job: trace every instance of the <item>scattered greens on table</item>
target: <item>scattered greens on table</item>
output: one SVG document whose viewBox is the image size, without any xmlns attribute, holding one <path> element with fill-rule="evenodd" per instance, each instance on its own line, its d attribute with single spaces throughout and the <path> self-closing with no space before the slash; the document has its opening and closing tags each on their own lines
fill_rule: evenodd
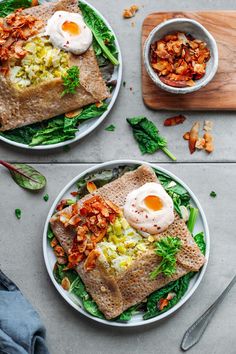
<svg viewBox="0 0 236 354">
<path fill-rule="evenodd" d="M 49 199 L 49 195 L 47 194 L 46 193 L 43 197 L 43 198 L 46 203 Z"/>
<path fill-rule="evenodd" d="M 0 160 L 0 164 L 7 168 L 9 171 L 13 179 L 20 187 L 31 190 L 39 190 L 45 187 L 46 183 L 46 178 L 39 172 L 29 165 L 25 164 L 10 164 L 6 161 Z"/>
<path fill-rule="evenodd" d="M 159 131 L 152 121 L 148 120 L 147 118 L 142 116 L 137 116 L 139 117 L 127 118 L 127 121 L 132 128 L 134 137 L 138 143 L 141 153 L 144 154 L 146 153 L 151 154 L 155 153 L 159 149 L 163 151 L 168 157 L 174 161 L 176 161 L 176 157 L 167 149 L 167 140 L 159 134 Z"/>
<path fill-rule="evenodd" d="M 83 108 L 80 114 L 72 118 L 67 118 L 63 115 L 58 116 L 45 121 L 3 132 L 0 132 L 0 135 L 10 140 L 23 144 L 31 146 L 46 145 L 50 145 L 60 143 L 69 140 L 74 139 L 78 130 L 78 125 L 87 120 L 100 117 L 108 108 L 108 104 L 103 102 L 102 106 L 98 107 L 94 104 L 89 105 Z M 92 31 L 94 39 L 93 45 L 100 69 L 104 76 L 104 80 L 109 81 L 114 69 L 114 65 L 118 65 L 118 52 L 115 43 L 115 37 L 104 22 L 94 10 L 90 8 L 87 4 L 80 2 L 79 5 L 84 17 L 85 21 Z M 4 17 L 18 8 L 22 8 L 31 6 L 31 0 L 5 0 L 0 3 L 0 17 Z M 65 89 L 62 95 L 75 92 L 75 88 L 79 85 L 79 73 L 77 67 L 72 66 L 68 71 L 68 75 L 63 78 Z"/>
<path fill-rule="evenodd" d="M 210 196 L 213 198 L 215 198 L 217 195 L 215 191 L 211 191 Z"/>
<path fill-rule="evenodd" d="M 107 131 L 108 131 L 112 132 L 115 131 L 116 127 L 112 124 L 108 126 L 104 129 Z"/>
<path fill-rule="evenodd" d="M 115 320 L 122 322 L 128 322 L 136 312 L 143 313 L 143 319 L 146 320 L 159 315 L 176 305 L 184 295 L 188 289 L 190 281 L 196 273 L 191 272 L 155 291 L 147 297 L 147 301 L 133 306 L 126 310 L 119 316 Z M 190 206 L 190 196 L 186 189 L 166 174 L 154 169 L 159 181 L 173 200 L 175 209 L 181 217 L 181 208 L 184 207 L 189 210 L 189 219 L 187 225 L 192 235 L 199 210 Z M 67 276 L 71 283 L 69 291 L 71 294 L 75 295 L 81 299 L 84 308 L 87 312 L 96 317 L 104 318 L 104 315 L 99 311 L 98 307 L 86 290 L 84 285 L 78 274 L 73 271 L 63 271 L 64 266 L 56 264 L 54 270 L 55 279 L 61 284 L 62 279 Z M 175 272 L 176 262 L 175 256 L 181 246 L 180 239 L 169 236 L 155 243 L 157 254 L 163 258 L 159 267 L 150 274 L 151 278 L 155 278 L 160 272 L 166 276 L 170 276 Z M 120 166 L 113 169 L 102 170 L 85 176 L 77 182 L 78 194 L 78 200 L 88 193 L 86 186 L 88 181 L 94 182 L 98 188 L 118 178 L 128 171 L 134 170 L 137 166 Z M 206 245 L 204 239 L 204 233 L 202 231 L 193 237 L 200 250 L 204 255 L 206 250 Z M 163 309 L 159 309 L 158 303 L 163 299 L 166 299 L 169 293 L 174 295 Z M 53 232 L 49 226 L 48 233 L 49 242 L 54 237 Z"/>
<path fill-rule="evenodd" d="M 19 208 L 15 209 L 15 215 L 17 219 L 21 219 L 21 215 L 22 215 L 21 209 L 17 209 Z"/>
</svg>

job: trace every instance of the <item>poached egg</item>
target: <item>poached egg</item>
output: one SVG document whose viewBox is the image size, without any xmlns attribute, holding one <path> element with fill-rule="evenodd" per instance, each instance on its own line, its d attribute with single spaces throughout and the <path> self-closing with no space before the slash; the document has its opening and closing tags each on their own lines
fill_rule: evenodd
<svg viewBox="0 0 236 354">
<path fill-rule="evenodd" d="M 64 11 L 56 11 L 50 19 L 48 20 L 45 32 L 45 35 L 48 36 L 53 46 L 61 49 L 65 51 L 70 52 L 76 55 L 82 54 L 89 48 L 92 43 L 93 37 L 92 33 L 89 27 L 85 23 L 82 16 L 78 13 L 71 13 Z"/>
<path fill-rule="evenodd" d="M 145 184 L 141 187 L 130 192 L 127 196 L 126 201 L 124 207 L 124 215 L 128 223 L 135 229 L 141 232 L 143 236 L 147 236 L 150 234 L 157 234 L 165 231 L 174 220 L 174 207 L 173 202 L 171 198 L 164 189 L 161 184 L 153 182 Z"/>
</svg>

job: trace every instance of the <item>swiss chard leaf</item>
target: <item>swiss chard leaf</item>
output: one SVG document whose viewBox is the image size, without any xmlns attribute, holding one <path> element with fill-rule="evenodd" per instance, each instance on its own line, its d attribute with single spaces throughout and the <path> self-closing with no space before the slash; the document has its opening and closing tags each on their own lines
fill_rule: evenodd
<svg viewBox="0 0 236 354">
<path fill-rule="evenodd" d="M 141 116 L 137 116 L 139 117 L 127 118 L 127 121 L 132 128 L 134 137 L 138 143 L 141 153 L 144 154 L 146 153 L 151 154 L 155 153 L 157 150 L 161 149 L 167 156 L 173 160 L 176 160 L 175 156 L 167 149 L 167 140 L 159 134 L 158 130 L 154 123 L 149 120 L 145 117 Z"/>
<path fill-rule="evenodd" d="M 100 55 L 101 53 L 98 47 L 100 47 L 103 55 L 111 61 L 114 66 L 119 64 L 117 57 L 117 50 L 115 44 L 115 39 L 113 33 L 109 29 L 104 22 L 97 13 L 86 4 L 82 2 L 79 2 L 79 6 L 82 12 L 83 17 L 86 23 L 91 30 L 93 34 L 95 41 L 96 41 L 95 48 L 96 55 Z"/>
<path fill-rule="evenodd" d="M 13 179 L 17 184 L 23 188 L 31 190 L 39 190 L 45 187 L 46 183 L 46 178 L 39 172 L 32 167 L 28 165 L 24 164 L 10 164 L 4 161 L 0 160 L 0 164 L 1 164 L 8 169 Z"/>
<path fill-rule="evenodd" d="M 9 14 L 15 11 L 16 9 L 21 8 L 27 8 L 31 6 L 32 0 L 4 0 L 0 2 L 0 17 L 5 17 Z"/>
</svg>

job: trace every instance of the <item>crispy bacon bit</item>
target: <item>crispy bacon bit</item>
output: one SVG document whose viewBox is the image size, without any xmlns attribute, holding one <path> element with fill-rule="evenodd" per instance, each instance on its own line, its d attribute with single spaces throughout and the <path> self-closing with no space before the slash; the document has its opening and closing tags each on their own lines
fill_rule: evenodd
<svg viewBox="0 0 236 354">
<path fill-rule="evenodd" d="M 58 242 L 56 238 L 55 237 L 51 240 L 50 245 L 53 249 L 57 244 L 58 246 Z"/>
<path fill-rule="evenodd" d="M 68 291 L 70 287 L 71 283 L 70 285 L 70 279 L 69 281 L 68 277 L 64 277 L 62 280 L 61 285 L 64 290 Z"/>
<path fill-rule="evenodd" d="M 99 107 L 103 106 L 103 102 L 101 101 L 96 103 L 95 102 L 95 106 L 98 108 L 101 108 Z"/>
<path fill-rule="evenodd" d="M 161 298 L 158 303 L 158 305 L 157 305 L 159 310 L 162 311 L 167 305 L 168 307 L 169 302 L 170 301 L 166 298 Z"/>
<path fill-rule="evenodd" d="M 63 248 L 59 245 L 56 245 L 53 250 L 54 250 L 55 255 L 58 257 L 63 257 L 65 256 L 65 252 Z"/>
<path fill-rule="evenodd" d="M 194 151 L 195 152 L 196 147 L 195 146 L 198 139 L 198 135 L 200 126 L 200 121 L 199 123 L 198 121 L 194 123 L 190 131 L 189 142 L 189 148 L 191 155 Z"/>
<path fill-rule="evenodd" d="M 57 211 L 61 211 L 62 210 L 70 204 L 72 204 L 68 202 L 71 201 L 67 199 L 63 199 L 63 201 L 62 199 L 58 205 L 57 205 L 56 209 Z"/>
<path fill-rule="evenodd" d="M 73 118 L 79 115 L 82 111 L 82 109 L 79 109 L 77 110 L 65 113 L 65 117 L 68 118 Z"/>
<path fill-rule="evenodd" d="M 91 251 L 88 256 L 84 264 L 84 267 L 86 271 L 90 271 L 94 269 L 96 265 L 96 261 L 100 254 L 101 253 L 97 250 L 95 249 Z"/>
<path fill-rule="evenodd" d="M 60 214 L 59 219 L 66 227 L 70 225 L 74 227 L 76 232 L 73 242 L 72 248 L 68 251 L 68 262 L 67 269 L 71 269 L 75 267 L 92 253 L 91 257 L 88 261 L 86 268 L 86 270 L 91 270 L 95 265 L 95 255 L 97 255 L 96 244 L 102 240 L 106 234 L 109 224 L 115 221 L 115 219 L 120 213 L 120 209 L 110 201 L 104 199 L 99 196 L 93 196 L 83 202 L 82 206 L 78 204 L 72 205 L 70 209 Z M 61 256 L 59 247 L 55 252 L 59 256 Z M 64 205 L 63 201 L 62 205 Z"/>
<path fill-rule="evenodd" d="M 132 5 L 130 8 L 126 9 L 123 10 L 123 17 L 124 19 L 128 19 L 134 17 L 136 13 L 139 9 L 140 8 L 136 5 Z"/>
<path fill-rule="evenodd" d="M 7 70 L 2 70 L 2 68 L 7 61 L 11 59 L 21 59 L 28 53 L 23 48 L 24 41 L 25 41 L 32 36 L 36 35 L 43 26 L 43 21 L 39 20 L 35 17 L 30 15 L 26 15 L 22 13 L 22 9 L 15 10 L 16 11 L 0 21 L 0 54 L 1 72 L 7 73 Z"/>
<path fill-rule="evenodd" d="M 179 87 L 193 86 L 195 80 L 202 78 L 205 74 L 206 68 L 206 64 L 210 58 L 210 52 L 203 41 L 192 38 L 192 36 L 177 32 L 176 33 L 169 34 L 160 40 L 155 42 L 151 46 L 151 65 L 160 78 L 161 81 L 170 86 Z"/>
<path fill-rule="evenodd" d="M 205 152 L 206 150 L 209 154 L 210 153 L 214 151 L 214 145 L 213 138 L 212 134 L 207 132 L 207 133 L 204 134 L 205 144 Z"/>
<path fill-rule="evenodd" d="M 180 114 L 180 115 L 175 116 L 165 119 L 164 124 L 164 126 L 174 126 L 180 124 L 182 124 L 186 119 L 186 117 Z"/>
<path fill-rule="evenodd" d="M 89 193 L 93 193 L 97 188 L 94 182 L 90 181 L 89 183 L 88 181 L 86 186 Z"/>
<path fill-rule="evenodd" d="M 185 140 L 189 140 L 190 138 L 190 132 L 186 132 L 183 136 L 183 137 Z"/>
<path fill-rule="evenodd" d="M 200 138 L 199 136 L 198 140 L 197 140 L 195 145 L 196 149 L 202 150 L 203 148 L 204 150 L 205 144 L 205 139 L 204 138 Z"/>
<path fill-rule="evenodd" d="M 75 191 L 70 193 L 73 197 L 79 196 L 78 195 L 79 193 Z"/>
</svg>

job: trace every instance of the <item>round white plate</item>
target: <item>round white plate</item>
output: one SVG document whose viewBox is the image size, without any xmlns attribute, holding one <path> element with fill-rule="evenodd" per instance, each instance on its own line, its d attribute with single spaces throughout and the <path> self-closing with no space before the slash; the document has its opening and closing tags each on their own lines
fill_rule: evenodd
<svg viewBox="0 0 236 354">
<path fill-rule="evenodd" d="M 77 176 L 70 182 L 66 186 L 59 194 L 53 204 L 50 210 L 45 224 L 43 238 L 43 248 L 44 258 L 47 270 L 52 281 L 57 290 L 68 303 L 79 312 L 95 321 L 111 326 L 124 327 L 132 327 L 145 325 L 154 322 L 158 321 L 172 314 L 188 300 L 196 290 L 200 283 L 206 270 L 209 256 L 210 246 L 209 230 L 206 218 L 203 210 L 196 196 L 185 183 L 173 174 L 161 167 L 141 161 L 131 160 L 116 160 L 114 161 L 100 164 L 86 170 Z M 145 164 L 155 168 L 161 172 L 163 172 L 170 176 L 171 178 L 182 185 L 187 190 L 191 197 L 191 204 L 199 209 L 199 215 L 194 230 L 194 234 L 203 231 L 205 235 L 206 249 L 206 262 L 199 272 L 192 278 L 188 290 L 179 302 L 169 310 L 162 314 L 148 320 L 143 320 L 141 313 L 134 315 L 130 321 L 126 323 L 114 321 L 110 321 L 98 318 L 92 316 L 84 310 L 79 299 L 74 295 L 67 292 L 55 281 L 53 274 L 53 268 L 56 262 L 56 258 L 50 245 L 47 239 L 47 232 L 50 218 L 55 213 L 55 209 L 61 199 L 71 198 L 70 192 L 77 190 L 76 183 L 79 179 L 83 178 L 86 174 L 105 169 L 108 169 L 124 165 L 140 165 Z"/>
<path fill-rule="evenodd" d="M 118 55 L 119 65 L 114 67 L 114 71 L 111 80 L 116 80 L 117 82 L 116 86 L 112 92 L 111 97 L 106 100 L 108 104 L 108 108 L 100 117 L 89 120 L 84 122 L 79 125 L 79 129 L 76 133 L 75 138 L 60 143 L 48 145 L 41 145 L 32 147 L 26 144 L 19 143 L 6 138 L 0 135 L 0 140 L 1 140 L 11 145 L 16 146 L 22 148 L 33 150 L 46 150 L 58 148 L 78 141 L 87 135 L 99 126 L 107 116 L 112 108 L 117 98 L 120 89 L 122 78 L 122 59 L 120 47 L 116 36 L 112 28 L 108 22 L 99 11 L 90 4 L 87 1 L 83 0 L 83 2 L 90 6 L 103 20 L 107 26 L 112 32 L 115 38 L 115 44 L 119 54 Z M 40 3 L 46 2 L 45 0 L 41 0 Z"/>
</svg>

